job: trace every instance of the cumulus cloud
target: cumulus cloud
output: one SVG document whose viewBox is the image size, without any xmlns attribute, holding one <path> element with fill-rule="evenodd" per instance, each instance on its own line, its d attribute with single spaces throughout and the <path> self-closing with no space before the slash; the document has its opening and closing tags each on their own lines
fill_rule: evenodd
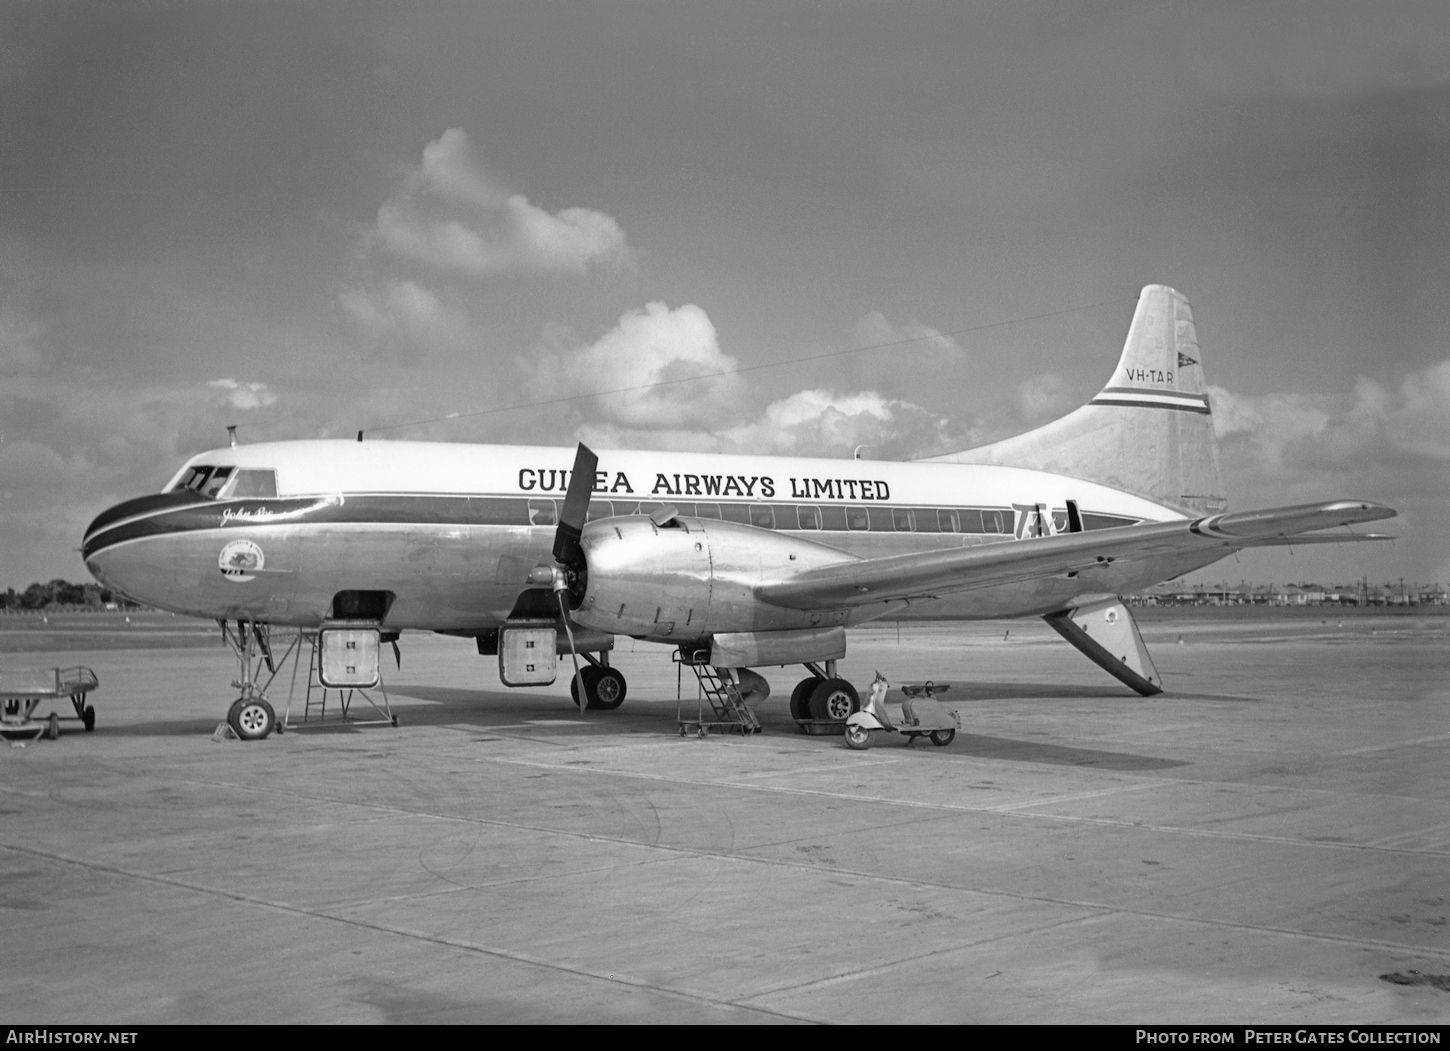
<svg viewBox="0 0 1450 1051">
<path fill-rule="evenodd" d="M 580 403 L 579 411 L 590 423 L 656 430 L 707 425 L 725 420 L 738 412 L 744 385 L 740 377 L 729 373 L 739 367 L 737 360 L 721 351 L 715 328 L 703 309 L 689 303 L 673 310 L 660 301 L 622 315 L 617 324 L 591 345 L 573 346 L 567 330 L 551 330 L 530 358 L 518 360 L 534 398 L 563 397 L 618 390 Z"/>
<path fill-rule="evenodd" d="M 841 393 L 824 389 L 803 390 L 768 404 L 762 413 L 732 425 L 711 429 L 684 427 L 657 429 L 632 428 L 609 422 L 589 422 L 577 429 L 580 440 L 601 447 L 625 447 L 768 455 L 798 455 L 849 459 L 859 446 L 862 459 L 909 459 L 970 443 L 952 430 L 952 422 L 917 405 L 871 392 Z"/>
<path fill-rule="evenodd" d="M 509 194 L 489 181 L 475 164 L 468 134 L 454 127 L 426 147 L 419 165 L 411 170 L 379 210 L 373 238 L 378 245 L 399 256 L 472 274 L 490 274 L 511 271 L 581 273 L 593 267 L 629 266 L 635 256 L 616 220 L 605 213 L 575 206 L 552 214 L 518 194 Z"/>
<path fill-rule="evenodd" d="M 1417 461 L 1450 462 L 1450 363 L 1448 359 L 1405 377 L 1396 390 L 1361 376 L 1347 395 L 1313 395 L 1282 393 L 1247 396 L 1210 386 L 1216 430 L 1222 442 L 1249 454 L 1266 472 L 1277 473 L 1304 469 L 1327 470 L 1381 466 L 1411 466 Z"/>
<path fill-rule="evenodd" d="M 764 405 L 738 373 L 738 360 L 722 351 L 715 328 L 704 311 L 691 303 L 672 310 L 659 301 L 623 315 L 617 324 L 592 344 L 580 345 L 566 329 L 548 330 L 530 358 L 518 360 L 533 397 L 542 400 L 616 390 L 577 402 L 577 437 L 600 447 L 633 447 L 742 453 L 850 456 L 856 446 L 866 446 L 863 457 L 906 458 L 944 451 L 967 438 L 952 431 L 950 421 L 904 399 L 871 390 L 805 389 Z"/>
<path fill-rule="evenodd" d="M 336 297 L 339 308 L 365 335 L 374 340 L 418 346 L 454 342 L 466 335 L 468 328 L 468 316 L 461 306 L 445 303 L 427 288 L 413 281 L 391 282 L 378 292 L 357 288 L 346 289 Z"/>
<path fill-rule="evenodd" d="M 1021 382 L 1017 387 L 1018 407 L 1023 419 L 1034 426 L 1065 414 L 1077 407 L 1062 376 L 1055 373 L 1045 373 Z"/>
<path fill-rule="evenodd" d="M 1393 407 L 1387 422 L 1387 428 L 1391 441 L 1397 448 L 1442 462 L 1450 461 L 1450 358 L 1428 368 L 1415 376 L 1407 377 L 1401 385 L 1398 401 Z"/>
<path fill-rule="evenodd" d="M 867 459 L 908 458 L 941 451 L 952 441 L 950 421 L 914 404 L 898 399 L 889 399 L 876 392 L 839 393 L 823 389 L 804 390 L 770 404 L 759 421 L 732 429 L 726 436 L 731 445 L 741 451 L 827 456 L 850 456 L 858 446 L 865 446 L 860 455 Z"/>
<path fill-rule="evenodd" d="M 205 385 L 223 392 L 225 403 L 236 409 L 245 410 L 253 410 L 274 404 L 278 397 L 262 382 L 241 382 L 229 377 L 210 381 Z"/>
<path fill-rule="evenodd" d="M 967 358 L 966 352 L 953 338 L 917 320 L 900 323 L 891 322 L 881 311 L 871 311 L 857 323 L 852 334 L 852 346 L 878 349 L 844 356 L 842 365 L 847 368 L 852 379 L 861 385 L 895 391 L 910 381 L 924 377 L 937 377 L 964 368 Z"/>
</svg>

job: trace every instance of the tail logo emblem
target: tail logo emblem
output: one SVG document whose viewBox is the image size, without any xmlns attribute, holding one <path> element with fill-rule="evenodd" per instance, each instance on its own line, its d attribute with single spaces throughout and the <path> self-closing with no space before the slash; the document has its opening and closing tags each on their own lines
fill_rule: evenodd
<svg viewBox="0 0 1450 1051">
<path fill-rule="evenodd" d="M 1177 355 L 1178 366 L 1180 369 L 1191 365 L 1197 365 L 1198 361 L 1179 351 Z"/>
</svg>

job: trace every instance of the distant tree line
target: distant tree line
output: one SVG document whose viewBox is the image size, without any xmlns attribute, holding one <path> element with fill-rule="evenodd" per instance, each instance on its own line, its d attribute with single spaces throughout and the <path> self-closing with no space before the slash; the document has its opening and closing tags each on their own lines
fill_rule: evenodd
<svg viewBox="0 0 1450 1051">
<path fill-rule="evenodd" d="M 20 593 L 12 587 L 0 594 L 0 610 L 19 610 L 30 611 L 61 607 L 102 609 L 113 603 L 119 608 L 134 609 L 139 606 L 97 583 L 73 583 L 57 578 L 45 583 L 33 583 Z"/>
</svg>

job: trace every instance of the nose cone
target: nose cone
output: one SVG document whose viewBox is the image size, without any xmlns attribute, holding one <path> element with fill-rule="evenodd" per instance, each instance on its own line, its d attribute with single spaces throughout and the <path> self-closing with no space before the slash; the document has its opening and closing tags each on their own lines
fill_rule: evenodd
<svg viewBox="0 0 1450 1051">
<path fill-rule="evenodd" d="M 157 544 L 144 541 L 193 524 L 185 520 L 214 502 L 188 490 L 149 495 L 125 501 L 104 511 L 94 519 L 83 536 L 82 555 L 91 574 L 105 585 L 134 599 L 156 605 L 163 605 L 164 592 L 160 591 L 171 578 L 172 571 L 165 553 Z"/>
<path fill-rule="evenodd" d="M 84 533 L 82 551 L 84 559 L 89 563 L 93 555 L 106 547 L 148 532 L 145 522 L 171 511 L 194 505 L 210 503 L 208 499 L 190 491 L 175 491 L 144 496 L 124 501 L 102 512 L 93 520 Z"/>
</svg>

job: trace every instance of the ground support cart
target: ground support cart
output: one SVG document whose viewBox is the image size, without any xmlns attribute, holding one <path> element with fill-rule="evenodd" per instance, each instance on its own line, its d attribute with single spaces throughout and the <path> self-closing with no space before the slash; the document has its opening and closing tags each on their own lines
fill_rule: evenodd
<svg viewBox="0 0 1450 1051">
<path fill-rule="evenodd" d="M 936 697 L 950 687 L 927 684 L 902 686 L 902 702 L 893 704 L 883 691 L 874 691 L 871 699 L 862 710 L 851 715 L 847 720 L 844 734 L 847 745 L 856 751 L 869 748 L 878 734 L 896 733 L 905 736 L 908 747 L 920 736 L 927 736 L 935 746 L 950 745 L 961 725 L 959 712 L 943 705 Z"/>
<path fill-rule="evenodd" d="M 8 740 L 22 742 L 33 740 L 42 735 L 51 740 L 58 738 L 61 719 L 80 721 L 88 732 L 94 729 L 96 711 L 86 703 L 87 695 L 98 687 L 98 680 L 94 672 L 87 667 L 76 666 L 69 668 L 0 670 L 0 735 Z M 75 711 L 75 716 L 62 716 L 52 711 L 44 722 L 33 719 L 35 709 L 46 700 L 53 701 L 68 696 Z"/>
</svg>

